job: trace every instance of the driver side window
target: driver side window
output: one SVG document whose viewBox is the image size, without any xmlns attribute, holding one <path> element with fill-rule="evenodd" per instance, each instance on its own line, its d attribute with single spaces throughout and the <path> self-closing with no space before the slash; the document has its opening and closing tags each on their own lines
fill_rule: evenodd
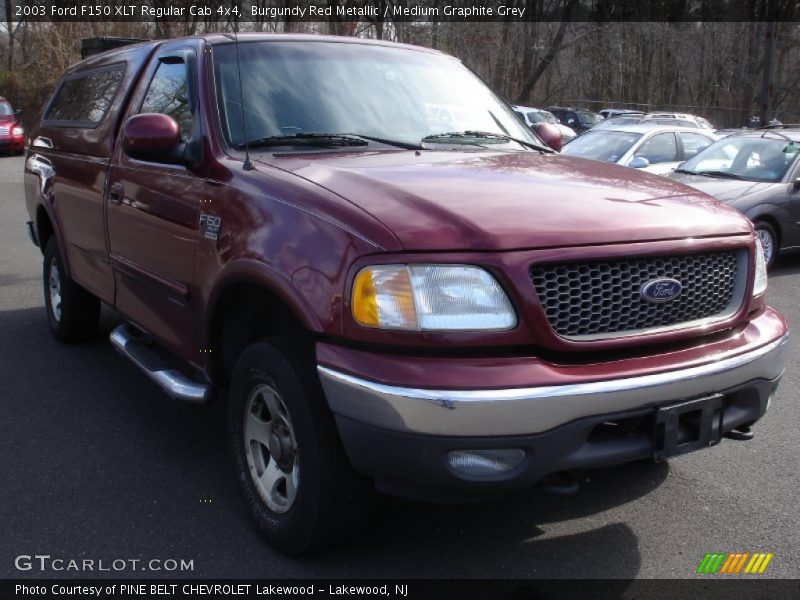
<svg viewBox="0 0 800 600">
<path fill-rule="evenodd" d="M 141 108 L 141 113 L 158 113 L 165 114 L 173 118 L 179 126 L 182 138 L 185 142 L 190 136 L 193 120 L 189 101 L 186 65 L 183 61 L 177 62 L 161 62 L 150 84 Z"/>
<path fill-rule="evenodd" d="M 661 133 L 654 136 L 642 144 L 633 156 L 645 158 L 652 164 L 671 162 L 678 162 L 677 144 L 674 133 Z"/>
</svg>

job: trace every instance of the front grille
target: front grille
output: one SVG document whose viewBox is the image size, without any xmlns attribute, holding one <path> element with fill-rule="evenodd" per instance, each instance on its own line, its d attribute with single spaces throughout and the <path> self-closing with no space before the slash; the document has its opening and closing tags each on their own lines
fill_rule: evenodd
<svg viewBox="0 0 800 600">
<path fill-rule="evenodd" d="M 603 338 L 652 331 L 711 318 L 722 319 L 733 314 L 742 302 L 746 270 L 746 250 L 731 250 L 722 252 L 541 265 L 532 266 L 530 275 L 541 305 L 553 330 L 564 338 Z M 671 278 L 681 282 L 682 290 L 675 299 L 661 303 L 650 302 L 639 293 L 645 284 L 656 278 Z"/>
<path fill-rule="evenodd" d="M 8 127 L 4 127 L 0 126 L 0 135 L 2 136 L 6 136 L 9 134 L 10 128 Z"/>
</svg>

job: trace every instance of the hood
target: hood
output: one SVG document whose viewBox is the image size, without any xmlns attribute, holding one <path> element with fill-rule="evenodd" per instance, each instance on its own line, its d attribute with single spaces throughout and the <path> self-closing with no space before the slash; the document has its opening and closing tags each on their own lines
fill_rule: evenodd
<svg viewBox="0 0 800 600">
<path fill-rule="evenodd" d="M 528 152 L 399 151 L 393 152 L 330 153 L 263 155 L 259 160 L 293 173 L 335 193 L 369 213 L 393 231 L 406 250 L 504 250 L 641 241 L 749 233 L 749 224 L 739 213 L 682 184 L 625 167 L 566 156 Z"/>
<path fill-rule="evenodd" d="M 669 178 L 686 184 L 723 202 L 731 204 L 748 199 L 756 195 L 760 195 L 782 185 L 778 183 L 745 181 L 704 176 L 685 173 L 672 173 Z"/>
</svg>

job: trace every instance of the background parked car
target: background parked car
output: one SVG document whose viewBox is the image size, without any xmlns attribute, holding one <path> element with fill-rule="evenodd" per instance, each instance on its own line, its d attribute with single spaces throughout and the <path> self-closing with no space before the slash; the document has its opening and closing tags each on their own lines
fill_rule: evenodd
<svg viewBox="0 0 800 600">
<path fill-rule="evenodd" d="M 25 137 L 24 130 L 19 121 L 20 110 L 15 111 L 10 103 L 4 98 L 0 97 L 0 151 L 5 152 L 11 151 L 17 154 L 23 154 L 25 145 Z"/>
<path fill-rule="evenodd" d="M 715 138 L 711 132 L 685 128 L 671 127 L 648 124 L 638 124 L 607 128 L 598 128 L 583 134 L 562 150 L 563 154 L 603 161 L 634 167 L 656 174 L 664 175 L 672 172 L 683 161 L 694 156 L 700 151 L 714 143 Z"/>
<path fill-rule="evenodd" d="M 642 123 L 643 115 L 622 115 L 618 116 L 612 116 L 602 121 L 595 125 L 594 129 L 607 129 L 630 125 L 637 125 Z M 648 123 L 651 125 L 657 125 L 657 123 Z"/>
<path fill-rule="evenodd" d="M 607 108 L 597 112 L 605 119 L 613 118 L 620 116 L 642 116 L 645 114 L 641 111 L 623 109 Z"/>
<path fill-rule="evenodd" d="M 599 128 L 606 128 L 617 127 L 623 125 L 632 125 L 636 124 L 651 125 L 664 125 L 713 131 L 713 126 L 704 118 L 683 113 L 650 113 L 646 114 L 626 114 L 610 117 L 595 126 Z"/>
<path fill-rule="evenodd" d="M 800 247 L 800 160 L 800 131 L 796 130 L 771 131 L 741 133 L 727 136 L 699 153 L 680 167 L 671 177 L 696 188 L 739 210 L 752 220 L 761 240 L 768 266 L 772 264 L 780 251 Z"/>
<path fill-rule="evenodd" d="M 562 135 L 562 143 L 565 144 L 571 141 L 577 137 L 577 133 L 571 128 L 558 122 L 555 116 L 548 111 L 531 107 L 521 106 L 513 106 L 512 108 L 520 115 L 529 127 L 533 127 L 537 123 L 543 122 L 551 124 L 558 127 Z"/>
<path fill-rule="evenodd" d="M 686 113 L 660 112 L 652 112 L 644 115 L 642 122 L 653 121 L 659 124 L 679 125 L 683 127 L 705 129 L 710 130 L 714 129 L 713 125 L 706 119 L 699 116 Z"/>
<path fill-rule="evenodd" d="M 552 113 L 562 125 L 565 125 L 573 129 L 579 134 L 587 131 L 603 120 L 602 116 L 586 109 L 565 107 L 548 107 L 546 110 Z"/>
</svg>

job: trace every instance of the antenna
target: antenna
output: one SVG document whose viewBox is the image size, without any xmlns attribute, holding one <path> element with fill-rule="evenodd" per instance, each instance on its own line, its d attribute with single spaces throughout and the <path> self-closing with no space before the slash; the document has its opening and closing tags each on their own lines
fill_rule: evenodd
<svg viewBox="0 0 800 600">
<path fill-rule="evenodd" d="M 247 171 L 254 170 L 255 167 L 250 158 L 249 151 L 249 137 L 247 129 L 247 123 L 245 107 L 245 103 L 241 73 L 238 36 L 239 20 L 237 16 L 234 29 L 234 38 L 236 53 L 237 72 L 240 91 L 240 101 L 242 116 L 242 121 L 244 140 L 245 160 L 243 166 L 243 170 Z"/>
</svg>

